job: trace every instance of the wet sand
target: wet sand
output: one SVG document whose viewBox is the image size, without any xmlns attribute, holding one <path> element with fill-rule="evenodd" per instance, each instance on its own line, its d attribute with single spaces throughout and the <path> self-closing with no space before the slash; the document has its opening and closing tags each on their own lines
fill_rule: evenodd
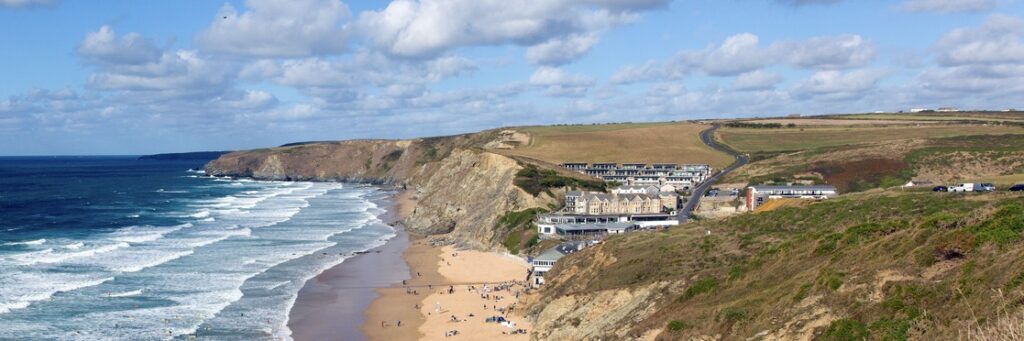
<svg viewBox="0 0 1024 341">
<path fill-rule="evenodd" d="M 400 281 L 391 287 L 376 289 L 377 298 L 365 311 L 366 322 L 361 329 L 370 340 L 417 340 L 422 339 L 424 335 L 420 333 L 419 329 L 426 319 L 416 307 L 421 306 L 428 295 L 437 288 L 437 284 L 446 282 L 445 278 L 439 274 L 437 265 L 440 259 L 441 249 L 429 245 L 426 239 L 413 237 L 403 256 L 410 269 L 409 278 L 404 287 Z M 398 320 L 402 321 L 401 327 L 396 324 Z M 407 294 L 407 289 L 413 292 Z"/>
<path fill-rule="evenodd" d="M 359 331 L 365 320 L 364 312 L 378 295 L 374 288 L 389 287 L 409 278 L 410 270 L 402 256 L 410 244 L 409 235 L 400 226 L 396 226 L 396 236 L 383 245 L 370 250 L 364 254 L 357 255 L 307 281 L 298 294 L 294 305 L 289 314 L 288 326 L 295 340 L 367 340 L 366 336 Z M 382 220 L 394 224 L 405 214 L 409 214 L 415 205 L 410 198 L 410 191 L 393 195 L 394 207 L 383 216 Z"/>
</svg>

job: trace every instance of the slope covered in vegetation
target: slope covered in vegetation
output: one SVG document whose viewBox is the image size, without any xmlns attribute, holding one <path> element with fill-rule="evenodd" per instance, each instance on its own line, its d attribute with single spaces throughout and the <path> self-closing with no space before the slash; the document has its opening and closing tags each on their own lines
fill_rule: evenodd
<svg viewBox="0 0 1024 341">
<path fill-rule="evenodd" d="M 834 199 L 804 207 L 785 207 L 769 212 L 741 215 L 723 220 L 708 220 L 663 231 L 615 236 L 600 245 L 566 257 L 550 272 L 547 286 L 536 295 L 530 308 L 537 320 L 538 338 L 579 339 L 616 339 L 640 337 L 667 339 L 799 339 L 858 340 L 947 339 L 972 328 L 981 328 L 1007 314 L 1016 314 L 1024 303 L 1024 197 L 1008 193 L 956 195 L 921 192 L 874 192 Z"/>
</svg>

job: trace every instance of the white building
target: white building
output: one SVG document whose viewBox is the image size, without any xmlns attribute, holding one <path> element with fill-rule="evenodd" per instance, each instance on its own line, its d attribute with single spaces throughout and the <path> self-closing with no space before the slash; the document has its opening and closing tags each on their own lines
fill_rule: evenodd
<svg viewBox="0 0 1024 341">
<path fill-rule="evenodd" d="M 749 210 L 753 210 L 767 201 L 771 199 L 790 198 L 821 200 L 838 195 L 836 187 L 829 185 L 795 186 L 760 185 L 762 186 L 750 186 L 747 191 L 746 206 Z"/>
</svg>

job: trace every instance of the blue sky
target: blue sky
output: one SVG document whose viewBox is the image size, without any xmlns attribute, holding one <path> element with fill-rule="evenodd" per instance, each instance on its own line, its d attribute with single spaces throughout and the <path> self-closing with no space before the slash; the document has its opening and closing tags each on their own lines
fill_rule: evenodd
<svg viewBox="0 0 1024 341">
<path fill-rule="evenodd" d="M 0 0 L 0 150 L 0 155 L 127 154 L 264 147 L 297 141 L 358 138 L 403 138 L 458 133 L 509 125 L 678 120 L 709 118 L 888 111 L 946 106 L 974 109 L 1024 108 L 1024 4 L 1018 0 L 732 0 L 680 1 L 658 0 L 424 0 L 344 2 L 333 0 L 165 1 L 114 1 Z"/>
</svg>

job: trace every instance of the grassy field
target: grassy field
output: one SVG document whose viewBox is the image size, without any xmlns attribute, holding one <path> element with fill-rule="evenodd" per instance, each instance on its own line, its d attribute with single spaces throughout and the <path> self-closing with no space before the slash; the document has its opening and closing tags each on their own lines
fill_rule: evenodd
<svg viewBox="0 0 1024 341">
<path fill-rule="evenodd" d="M 973 135 L 1024 134 L 1024 128 L 1013 126 L 955 125 L 926 125 L 924 126 L 890 127 L 831 127 L 809 128 L 756 129 L 740 128 L 723 128 L 718 133 L 721 140 L 735 149 L 746 152 L 769 152 L 807 150 L 819 148 L 922 138 L 936 138 Z"/>
<path fill-rule="evenodd" d="M 1011 174 L 1013 175 L 1008 175 L 987 177 L 983 177 L 971 180 L 966 182 L 989 182 L 994 184 L 1000 187 L 999 190 L 1005 190 L 1005 187 L 1014 185 L 1015 184 L 1024 184 L 1024 174 Z"/>
<path fill-rule="evenodd" d="M 847 118 L 837 117 L 837 119 L 864 120 L 891 120 L 924 121 L 963 121 L 967 120 L 974 121 L 986 121 L 997 122 L 1001 121 L 1010 122 L 1024 122 L 1024 116 L 1012 116 L 1008 115 L 1004 116 L 992 115 L 951 115 L 945 116 L 913 114 L 867 114 L 863 115 L 852 115 Z"/>
<path fill-rule="evenodd" d="M 699 132 L 709 126 L 696 124 L 664 122 L 666 123 L 643 123 L 532 127 L 513 128 L 531 134 L 530 144 L 511 150 L 499 151 L 502 153 L 529 157 L 553 163 L 572 162 L 634 162 L 653 163 L 657 162 L 678 163 L 706 163 L 720 169 L 732 162 L 732 157 L 709 148 L 700 141 Z"/>
</svg>

